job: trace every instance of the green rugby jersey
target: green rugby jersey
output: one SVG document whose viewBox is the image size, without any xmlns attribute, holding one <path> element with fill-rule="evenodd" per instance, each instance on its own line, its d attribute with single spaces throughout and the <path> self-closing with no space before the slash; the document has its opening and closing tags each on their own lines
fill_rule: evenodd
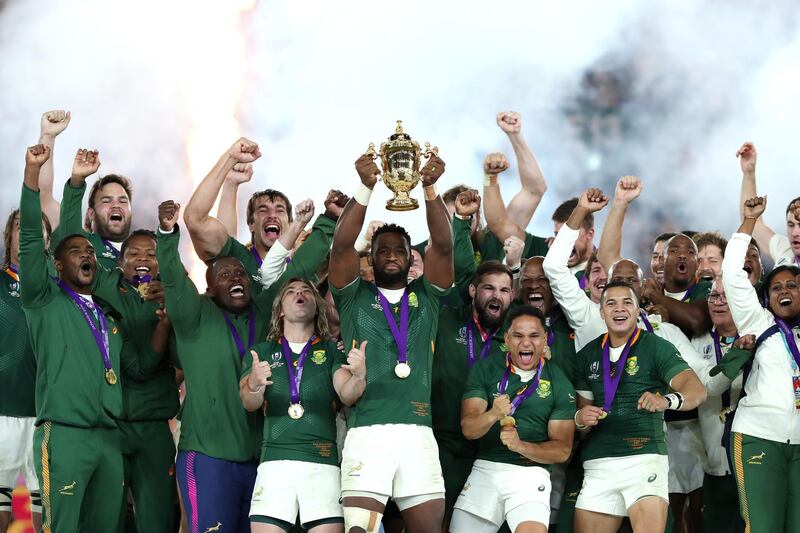
<svg viewBox="0 0 800 533">
<path fill-rule="evenodd" d="M 644 392 L 666 394 L 669 389 L 669 383 L 675 376 L 689 367 L 675 347 L 669 342 L 645 331 L 641 331 L 639 338 L 632 346 L 608 416 L 593 427 L 582 447 L 582 457 L 583 461 L 606 457 L 614 457 L 653 453 L 667 455 L 667 450 L 664 438 L 664 413 L 637 409 L 638 400 Z M 588 343 L 577 355 L 577 367 L 580 375 L 575 388 L 579 391 L 590 391 L 593 395 L 593 405 L 603 407 L 604 393 L 602 371 L 602 343 L 607 335 L 603 335 Z"/>
<path fill-rule="evenodd" d="M 413 424 L 431 427 L 431 377 L 434 347 L 438 326 L 441 299 L 452 291 L 435 288 L 423 276 L 409 284 L 409 324 L 407 357 L 411 370 L 410 376 L 404 379 L 398 378 L 394 371 L 397 360 L 397 348 L 377 295 L 377 287 L 358 278 L 344 288 L 330 287 L 340 316 L 342 337 L 346 351 L 367 339 L 366 366 L 367 371 L 366 390 L 351 411 L 348 423 L 351 428 L 380 424 Z M 395 319 L 399 320 L 399 304 L 392 304 Z"/>
<path fill-rule="evenodd" d="M 300 402 L 304 409 L 303 417 L 295 420 L 289 416 L 287 410 L 290 404 L 289 376 L 280 342 L 269 340 L 256 344 L 253 348 L 261 361 L 269 361 L 272 374 L 270 380 L 274 383 L 265 390 L 265 419 L 260 461 L 289 460 L 338 465 L 338 454 L 335 422 L 337 407 L 337 396 L 332 383 L 334 365 L 346 364 L 346 360 L 333 341 L 321 341 L 317 339 L 310 349 L 306 358 L 299 390 Z M 252 357 L 247 356 L 244 361 L 241 377 L 248 375 L 252 368 Z M 292 360 L 295 368 L 300 354 L 292 353 Z"/>
<path fill-rule="evenodd" d="M 0 416 L 23 417 L 32 417 L 36 416 L 35 405 L 36 363 L 28 334 L 28 328 L 20 299 L 20 285 L 16 274 L 0 270 Z"/>
<path fill-rule="evenodd" d="M 513 414 L 521 441 L 534 443 L 548 441 L 548 421 L 553 420 L 572 420 L 576 412 L 575 391 L 564 373 L 558 366 L 546 361 L 542 368 L 542 374 L 535 393 L 528 397 Z M 491 408 L 495 397 L 499 395 L 500 383 L 506 368 L 506 358 L 492 357 L 476 363 L 470 372 L 463 399 L 479 398 L 488 402 L 487 410 Z M 495 423 L 479 441 L 478 459 L 523 466 L 541 466 L 549 470 L 551 465 L 537 463 L 518 453 L 510 451 L 500 440 L 500 423 Z M 512 372 L 509 377 L 507 388 L 508 395 L 512 399 L 527 388 L 527 384 L 523 383 L 518 374 Z"/>
<path fill-rule="evenodd" d="M 437 439 L 447 439 L 457 442 L 462 442 L 466 446 L 472 445 L 463 436 L 460 423 L 461 415 L 461 402 L 469 373 L 467 336 L 468 321 L 472 321 L 472 306 L 463 306 L 459 308 L 443 308 L 439 317 L 439 324 L 435 347 L 435 356 L 433 360 L 431 405 L 433 429 Z M 491 343 L 487 357 L 505 361 L 505 348 L 503 344 L 504 325 L 487 341 Z M 476 361 L 480 359 L 481 352 L 485 344 L 477 328 L 473 323 Z"/>
<path fill-rule="evenodd" d="M 503 248 L 503 243 L 490 231 L 486 228 L 480 241 L 480 251 L 481 261 L 494 260 L 502 261 L 505 256 Z M 541 237 L 525 232 L 524 245 L 522 257 L 524 259 L 536 256 L 545 256 L 549 250 L 545 239 Z"/>
</svg>

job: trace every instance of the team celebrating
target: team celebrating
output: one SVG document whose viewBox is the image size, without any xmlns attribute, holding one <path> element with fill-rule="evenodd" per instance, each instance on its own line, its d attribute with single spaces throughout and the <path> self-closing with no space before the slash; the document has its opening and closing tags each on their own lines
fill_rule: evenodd
<svg viewBox="0 0 800 533">
<path fill-rule="evenodd" d="M 184 206 L 169 198 L 160 203 L 151 228 L 132 230 L 132 180 L 116 173 L 86 183 L 101 167 L 98 150 L 78 149 L 60 203 L 53 198 L 55 138 L 69 126 L 71 113 L 58 110 L 43 114 L 39 142 L 27 149 L 19 206 L 6 219 L 0 295 L 0 532 L 9 527 L 12 491 L 21 475 L 30 492 L 34 524 L 44 532 L 162 532 L 467 533 L 618 532 L 797 532 L 800 524 L 800 197 L 787 201 L 785 235 L 763 222 L 768 198 L 756 194 L 756 146 L 745 142 L 737 152 L 741 168 L 740 227 L 727 239 L 711 226 L 654 235 L 649 272 L 621 253 L 626 211 L 644 191 L 642 179 L 623 175 L 611 195 L 592 187 L 561 203 L 552 215 L 555 238 L 525 232 L 548 188 L 543 172 L 522 134 L 522 119 L 515 111 L 498 113 L 497 124 L 511 142 L 519 173 L 520 189 L 507 204 L 497 182 L 510 163 L 501 152 L 486 156 L 482 192 L 459 184 L 439 193 L 446 164 L 435 148 L 420 170 L 429 239 L 416 245 L 401 225 L 365 219 L 381 171 L 370 153 L 357 158 L 351 196 L 331 189 L 318 216 L 310 199 L 292 205 L 285 194 L 271 188 L 254 193 L 246 203 L 249 242 L 238 241 L 238 186 L 250 181 L 261 150 L 244 137 L 227 148 Z M 204 288 L 190 278 L 180 251 L 187 238 L 206 267 Z M 595 214 L 608 207 L 607 219 L 596 237 Z"/>
</svg>

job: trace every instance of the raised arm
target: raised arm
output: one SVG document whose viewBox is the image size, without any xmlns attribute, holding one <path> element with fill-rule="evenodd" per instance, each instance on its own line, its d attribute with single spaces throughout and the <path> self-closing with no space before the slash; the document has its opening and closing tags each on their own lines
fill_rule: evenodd
<svg viewBox="0 0 800 533">
<path fill-rule="evenodd" d="M 442 289 L 446 289 L 452 286 L 454 281 L 453 254 L 453 242 L 450 215 L 442 198 L 438 193 L 435 185 L 445 170 L 445 164 L 434 148 L 434 153 L 420 171 L 425 199 L 426 216 L 430 238 L 430 246 L 424 257 L 424 276 L 431 284 Z"/>
<path fill-rule="evenodd" d="M 251 180 L 253 173 L 253 169 L 252 164 L 246 163 L 236 163 L 226 176 L 223 184 L 217 211 L 217 218 L 222 222 L 226 229 L 230 237 L 237 238 L 238 230 L 238 190 L 240 185 Z"/>
<path fill-rule="evenodd" d="M 739 207 L 740 217 L 744 222 L 745 218 L 744 205 L 746 200 L 757 197 L 756 173 L 757 151 L 752 142 L 745 142 L 739 149 L 736 154 L 740 161 L 740 165 L 742 172 L 742 177 Z M 774 230 L 765 224 L 763 220 L 760 218 L 755 221 L 754 226 L 749 232 L 755 239 L 762 251 L 771 256 L 769 242 L 775 234 Z M 775 260 L 779 258 L 771 258 Z"/>
<path fill-rule="evenodd" d="M 101 164 L 98 150 L 79 148 L 76 153 L 73 163 L 70 178 L 64 185 L 62 199 L 60 207 L 60 225 L 53 233 L 52 242 L 55 246 L 64 236 L 75 233 L 84 234 L 82 203 L 86 188 L 86 178 L 97 172 Z"/>
<path fill-rule="evenodd" d="M 452 220 L 453 244 L 453 258 L 455 283 L 463 303 L 470 302 L 469 293 L 469 285 L 477 267 L 475 261 L 474 249 L 471 238 L 471 222 L 473 216 L 478 216 L 481 200 L 477 190 L 469 189 L 459 194 L 455 201 L 455 214 Z"/>
<path fill-rule="evenodd" d="M 278 279 L 285 269 L 286 261 L 290 254 L 295 242 L 313 216 L 314 212 L 314 204 L 312 200 L 306 199 L 297 204 L 294 209 L 294 217 L 287 230 L 283 232 L 278 240 L 267 253 L 259 269 L 262 287 L 268 288 Z"/>
<path fill-rule="evenodd" d="M 497 238 L 500 242 L 504 242 L 509 236 L 516 236 L 524 241 L 525 237 L 524 228 L 515 223 L 509 216 L 504 204 L 497 179 L 497 175 L 508 169 L 509 165 L 504 155 L 500 153 L 494 153 L 487 155 L 484 164 L 484 172 L 485 176 L 483 197 L 484 215 L 489 229 Z"/>
<path fill-rule="evenodd" d="M 228 238 L 228 231 L 223 223 L 218 219 L 210 215 L 211 210 L 220 192 L 226 177 L 237 163 L 251 163 L 261 156 L 259 149 L 257 144 L 245 138 L 240 138 L 223 154 L 195 191 L 186 207 L 184 214 L 184 219 L 196 252 L 202 260 L 210 259 L 218 255 Z"/>
<path fill-rule="evenodd" d="M 60 204 L 53 198 L 54 176 L 54 161 L 53 157 L 55 138 L 68 127 L 71 117 L 71 112 L 62 110 L 53 110 L 43 114 L 41 119 L 39 144 L 48 146 L 50 150 L 50 156 L 41 169 L 39 177 L 39 186 L 41 207 L 54 229 L 59 225 L 59 214 Z"/>
<path fill-rule="evenodd" d="M 45 304 L 49 300 L 52 287 L 48 277 L 46 252 L 42 229 L 41 206 L 39 196 L 39 173 L 42 166 L 50 155 L 49 146 L 38 144 L 27 149 L 26 154 L 23 184 L 20 201 L 20 226 L 19 241 L 21 302 L 24 307 L 37 307 Z"/>
<path fill-rule="evenodd" d="M 640 194 L 643 186 L 641 180 L 634 176 L 623 176 L 617 182 L 614 199 L 603 229 L 598 250 L 598 259 L 606 270 L 617 261 L 622 258 L 621 253 L 622 227 L 628 207 Z"/>
<path fill-rule="evenodd" d="M 359 258 L 355 245 L 364 223 L 368 203 L 380 172 L 371 155 L 365 154 L 356 159 L 355 167 L 361 181 L 357 192 L 346 204 L 340 216 L 334 233 L 328 279 L 335 288 L 343 288 L 359 277 Z"/>
<path fill-rule="evenodd" d="M 250 350 L 252 359 L 248 373 L 241 378 L 239 390 L 244 409 L 250 412 L 258 410 L 264 404 L 264 395 L 267 387 L 272 385 L 270 363 L 268 360 L 260 361 L 259 357 L 255 350 Z"/>
<path fill-rule="evenodd" d="M 527 144 L 521 132 L 521 118 L 518 112 L 500 112 L 496 118 L 498 126 L 506 133 L 510 141 L 516 157 L 521 187 L 520 191 L 512 198 L 507 207 L 507 213 L 512 222 L 523 228 L 527 227 L 547 189 L 545 177 L 534 154 Z"/>
<path fill-rule="evenodd" d="M 333 376 L 333 383 L 334 389 L 344 405 L 348 406 L 352 406 L 359 400 L 366 388 L 366 367 L 365 363 L 366 357 L 365 352 L 368 341 L 363 341 L 359 348 L 354 347 L 348 352 L 347 359 L 347 363 L 336 370 Z"/>
<path fill-rule="evenodd" d="M 172 325 L 175 330 L 191 331 L 198 326 L 200 318 L 200 295 L 181 262 L 178 247 L 180 239 L 179 230 L 177 223 L 180 211 L 180 205 L 172 201 L 165 201 L 160 204 L 158 208 L 159 227 L 157 233 L 157 257 L 159 265 L 159 273 L 164 289 L 164 304 Z"/>
</svg>

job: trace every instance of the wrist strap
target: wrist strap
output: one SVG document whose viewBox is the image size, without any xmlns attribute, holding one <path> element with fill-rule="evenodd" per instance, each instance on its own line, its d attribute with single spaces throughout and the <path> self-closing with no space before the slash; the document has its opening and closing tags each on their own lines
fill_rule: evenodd
<svg viewBox="0 0 800 533">
<path fill-rule="evenodd" d="M 484 179 L 484 186 L 493 186 L 497 185 L 497 175 L 495 174 L 485 174 Z"/>
<path fill-rule="evenodd" d="M 667 409 L 676 411 L 680 410 L 684 402 L 684 398 L 680 392 L 674 392 L 665 395 L 664 397 L 668 402 Z"/>
<path fill-rule="evenodd" d="M 371 195 L 373 191 L 362 183 L 361 182 L 358 189 L 353 197 L 357 202 L 363 206 L 368 206 Z"/>
<path fill-rule="evenodd" d="M 578 430 L 582 430 L 587 428 L 588 426 L 581 424 L 577 422 L 577 415 L 579 411 L 580 410 L 576 411 L 573 418 L 575 425 Z"/>
<path fill-rule="evenodd" d="M 423 187 L 424 197 L 426 201 L 432 201 L 436 199 L 438 195 L 438 193 L 435 185 L 429 185 Z"/>
</svg>

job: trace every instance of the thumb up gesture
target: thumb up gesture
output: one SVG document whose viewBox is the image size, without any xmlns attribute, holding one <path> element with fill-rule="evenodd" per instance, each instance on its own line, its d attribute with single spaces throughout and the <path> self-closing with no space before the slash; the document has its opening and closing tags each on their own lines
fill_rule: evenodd
<svg viewBox="0 0 800 533">
<path fill-rule="evenodd" d="M 254 392 L 261 390 L 274 383 L 268 379 L 271 377 L 271 369 L 268 361 L 260 361 L 257 353 L 253 350 L 250 351 L 252 358 L 252 367 L 251 372 L 248 376 L 247 381 L 247 385 L 250 390 Z"/>
<path fill-rule="evenodd" d="M 347 355 L 347 364 L 341 366 L 341 368 L 345 369 L 351 372 L 352 375 L 358 379 L 365 379 L 366 375 L 365 355 L 365 351 L 368 341 L 364 340 L 361 344 L 359 348 L 352 348 Z"/>
</svg>

